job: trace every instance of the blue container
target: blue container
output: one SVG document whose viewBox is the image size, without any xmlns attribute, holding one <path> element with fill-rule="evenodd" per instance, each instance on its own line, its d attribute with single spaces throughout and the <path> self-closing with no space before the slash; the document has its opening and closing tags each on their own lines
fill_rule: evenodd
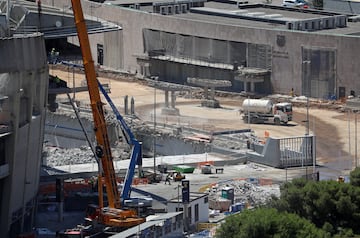
<svg viewBox="0 0 360 238">
<path fill-rule="evenodd" d="M 233 205 L 231 205 L 230 208 L 230 212 L 234 213 L 239 211 L 238 208 L 239 207 L 235 204 Z"/>
</svg>

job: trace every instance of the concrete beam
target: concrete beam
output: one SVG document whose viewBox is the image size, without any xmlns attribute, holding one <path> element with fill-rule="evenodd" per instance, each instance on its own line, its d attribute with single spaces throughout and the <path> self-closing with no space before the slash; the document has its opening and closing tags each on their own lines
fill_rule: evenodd
<svg viewBox="0 0 360 238">
<path fill-rule="evenodd" d="M 158 89 L 166 91 L 166 90 L 171 91 L 190 91 L 192 88 L 188 86 L 171 83 L 166 82 L 158 81 L 153 80 L 145 79 L 148 83 L 149 86 L 154 87 Z"/>
<path fill-rule="evenodd" d="M 231 87 L 232 85 L 230 81 L 226 80 L 207 79 L 199 78 L 192 78 L 188 77 L 187 80 L 187 82 L 198 86 L 215 88 L 220 87 Z"/>
<path fill-rule="evenodd" d="M 239 67 L 234 78 L 235 80 L 240 81 L 244 83 L 244 91 L 248 93 L 248 83 L 250 83 L 250 92 L 255 92 L 255 83 L 261 83 L 265 81 L 265 77 L 271 72 L 267 71 L 269 70 L 256 68 L 246 67 Z"/>
<path fill-rule="evenodd" d="M 204 87 L 204 94 L 205 100 L 202 101 L 201 105 L 207 107 L 216 108 L 220 107 L 220 106 L 219 102 L 215 99 L 215 88 L 218 87 L 231 87 L 232 85 L 230 81 L 226 80 L 207 79 L 199 78 L 192 78 L 188 77 L 186 82 L 193 84 Z M 208 90 L 210 87 L 210 97 Z"/>
</svg>

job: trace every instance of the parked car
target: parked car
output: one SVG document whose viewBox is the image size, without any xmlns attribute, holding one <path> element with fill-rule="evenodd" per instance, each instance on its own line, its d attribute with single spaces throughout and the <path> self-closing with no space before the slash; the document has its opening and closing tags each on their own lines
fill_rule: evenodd
<svg viewBox="0 0 360 238">
<path fill-rule="evenodd" d="M 283 0 L 283 2 L 282 6 L 289 7 L 294 7 L 305 8 L 309 8 L 309 3 L 304 0 Z"/>
</svg>

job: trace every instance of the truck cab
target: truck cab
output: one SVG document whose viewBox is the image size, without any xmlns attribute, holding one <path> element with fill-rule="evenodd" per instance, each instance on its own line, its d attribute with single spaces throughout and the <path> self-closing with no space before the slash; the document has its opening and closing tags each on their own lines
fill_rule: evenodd
<svg viewBox="0 0 360 238">
<path fill-rule="evenodd" d="M 274 109 L 274 115 L 279 115 L 280 117 L 280 121 L 284 123 L 287 123 L 288 121 L 292 121 L 292 105 L 291 103 L 283 102 L 284 103 L 279 103 L 275 104 Z"/>
</svg>

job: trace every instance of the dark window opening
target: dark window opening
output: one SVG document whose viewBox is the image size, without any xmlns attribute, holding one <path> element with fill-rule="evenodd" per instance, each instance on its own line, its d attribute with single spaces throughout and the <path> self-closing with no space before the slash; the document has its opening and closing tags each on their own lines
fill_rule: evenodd
<svg viewBox="0 0 360 238">
<path fill-rule="evenodd" d="M 104 58 L 104 54 L 103 45 L 99 44 L 97 44 L 97 60 L 99 65 L 103 65 Z"/>
<path fill-rule="evenodd" d="M 195 222 L 199 221 L 199 204 L 196 204 L 195 207 Z"/>
</svg>

